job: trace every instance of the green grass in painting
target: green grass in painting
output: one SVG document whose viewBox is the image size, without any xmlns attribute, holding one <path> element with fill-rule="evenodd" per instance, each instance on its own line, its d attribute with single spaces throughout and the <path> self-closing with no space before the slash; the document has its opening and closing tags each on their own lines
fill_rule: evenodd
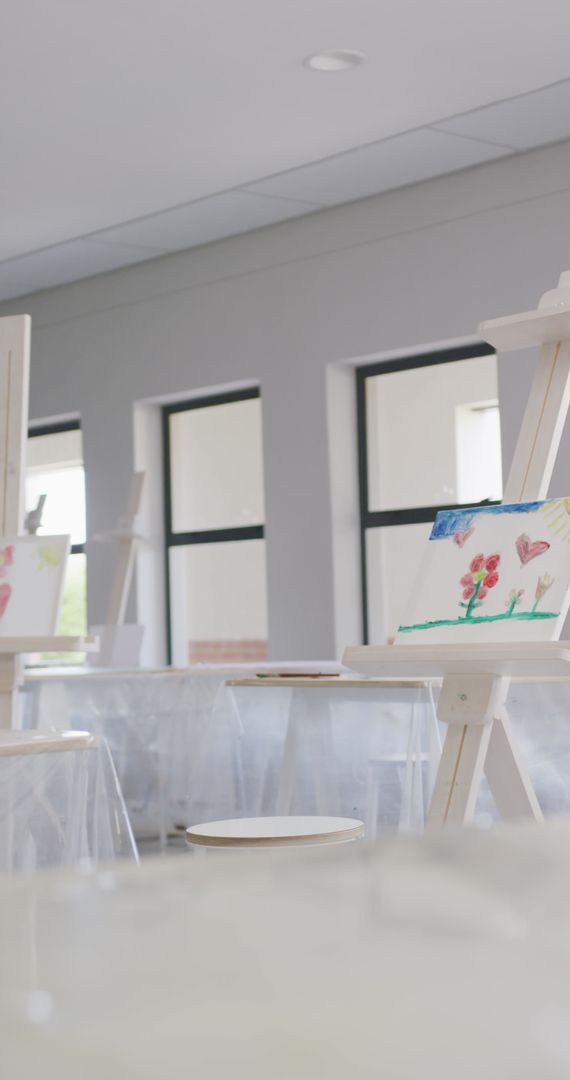
<svg viewBox="0 0 570 1080">
<path fill-rule="evenodd" d="M 530 611 L 510 614 L 506 613 L 492 616 L 461 617 L 454 619 L 430 621 L 416 624 L 399 626 L 398 631 L 403 633 L 421 630 L 426 630 L 438 627 L 449 626 L 470 625 L 510 620 L 529 621 L 558 618 L 559 613 L 549 612 Z"/>
</svg>

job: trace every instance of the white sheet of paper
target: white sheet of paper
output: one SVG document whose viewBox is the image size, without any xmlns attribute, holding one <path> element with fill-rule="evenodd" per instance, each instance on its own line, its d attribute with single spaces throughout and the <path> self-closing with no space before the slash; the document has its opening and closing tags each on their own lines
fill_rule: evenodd
<svg viewBox="0 0 570 1080">
<path fill-rule="evenodd" d="M 65 573 L 70 546 L 70 536 L 36 536 L 0 537 L 0 637 L 39 635 L 52 635 L 57 632 Z"/>
<path fill-rule="evenodd" d="M 431 644 L 534 641 L 548 641 L 559 639 L 570 600 L 570 499 L 558 498 L 540 502 L 480 507 L 439 512 L 396 639 L 398 645 L 426 643 Z"/>
</svg>

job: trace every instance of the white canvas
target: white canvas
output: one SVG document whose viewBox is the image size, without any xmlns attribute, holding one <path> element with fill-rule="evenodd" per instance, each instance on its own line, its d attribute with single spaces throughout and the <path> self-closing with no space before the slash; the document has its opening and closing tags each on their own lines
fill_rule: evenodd
<svg viewBox="0 0 570 1080">
<path fill-rule="evenodd" d="M 57 630 L 65 572 L 71 539 L 67 536 L 36 536 L 0 539 L 0 637 L 54 635 Z"/>
<path fill-rule="evenodd" d="M 488 506 L 441 512 L 436 517 L 425 555 L 396 638 L 397 645 L 537 641 L 551 641 L 559 638 L 570 601 L 570 499 L 558 498 L 541 502 Z"/>
</svg>

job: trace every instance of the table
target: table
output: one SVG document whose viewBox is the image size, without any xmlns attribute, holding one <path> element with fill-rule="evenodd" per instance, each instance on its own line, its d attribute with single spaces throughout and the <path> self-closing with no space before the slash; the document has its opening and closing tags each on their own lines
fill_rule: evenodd
<svg viewBox="0 0 570 1080">
<path fill-rule="evenodd" d="M 136 837 L 161 836 L 163 841 L 176 828 L 216 819 L 274 814 L 286 803 L 283 761 L 294 687 L 264 678 L 240 689 L 226 686 L 227 681 L 261 669 L 251 665 L 239 667 L 199 666 L 191 669 L 123 672 L 53 670 L 28 672 L 24 692 L 24 720 L 28 727 L 86 729 L 107 738 Z M 404 769 L 413 691 L 393 688 L 391 704 L 384 703 L 384 722 L 378 723 L 379 703 L 387 692 L 384 682 L 340 688 L 335 677 L 330 681 L 302 680 L 303 706 L 320 715 L 297 744 L 301 751 L 293 760 L 290 812 L 305 814 L 321 812 L 358 817 L 380 831 L 421 828 L 430 776 L 426 761 L 408 773 L 408 793 L 403 800 Z M 518 679 L 512 683 L 508 702 L 509 712 L 542 807 L 546 814 L 570 813 L 570 683 L 562 678 L 542 684 Z M 496 819 L 496 808 L 484 783 L 477 805 L 476 821 L 488 823 Z M 423 704 L 417 704 L 421 731 L 428 732 L 427 691 L 423 690 Z M 429 742 L 424 736 L 420 754 L 429 752 Z M 399 755 L 400 762 L 385 762 L 388 755 Z M 374 759 L 385 763 L 369 766 Z"/>
<path fill-rule="evenodd" d="M 431 682 L 417 679 L 365 679 L 342 675 L 335 678 L 251 677 L 229 680 L 227 685 L 234 689 L 237 711 L 243 716 L 250 705 L 239 698 L 244 692 L 261 694 L 267 701 L 266 714 L 280 706 L 279 700 L 287 692 L 287 723 L 274 812 L 281 815 L 295 813 L 354 815 L 365 820 L 367 837 L 374 838 L 379 829 L 422 831 L 441 753 L 441 742 Z M 306 798 L 309 791 L 314 802 L 307 810 Z"/>
<path fill-rule="evenodd" d="M 570 910 L 570 826 L 551 823 L 385 841 L 372 852 L 359 844 L 324 850 L 223 855 L 202 861 L 189 855 L 149 861 L 138 870 L 109 868 L 89 876 L 63 872 L 1 883 L 3 918 L 0 922 L 0 1031 L 3 1071 L 18 1080 L 126 1080 L 182 1080 L 192 1074 L 214 1080 L 347 1080 L 419 1080 L 507 1080 L 566 1080 L 570 1066 Z"/>
<path fill-rule="evenodd" d="M 280 777 L 278 812 L 294 812 L 354 814 L 366 821 L 368 835 L 395 829 L 416 831 L 423 827 L 438 754 L 429 689 L 430 685 L 437 698 L 439 679 L 371 679 L 343 677 L 330 680 L 234 679 L 237 709 L 246 722 L 251 705 L 250 699 L 236 697 L 247 693 L 268 702 L 264 712 L 268 720 L 277 709 L 291 721 Z M 547 682 L 527 675 L 512 678 L 507 704 L 511 721 L 544 815 L 570 814 L 570 678 L 551 675 Z M 476 806 L 475 822 L 488 825 L 497 820 L 498 812 L 487 783 L 483 780 Z M 387 782 L 390 754 L 394 755 L 392 774 L 399 773 L 412 750 L 412 767 L 407 769 L 407 786 Z M 416 698 L 415 732 L 420 732 L 419 744 L 408 743 L 414 694 Z M 383 777 L 375 766 L 367 770 L 366 761 L 385 761 Z M 316 794 L 312 802 L 305 802 L 308 786 Z M 301 802 L 295 795 L 295 784 L 301 785 Z"/>
<path fill-rule="evenodd" d="M 105 862 L 118 857 L 137 860 L 137 852 L 118 781 L 106 743 L 100 737 L 77 731 L 53 734 L 0 730 L 0 873 L 28 872 L 55 866 Z"/>
<path fill-rule="evenodd" d="M 285 662 L 268 664 L 198 665 L 188 669 L 110 670 L 71 667 L 27 669 L 23 695 L 23 726 L 44 731 L 79 728 L 103 736 L 108 742 L 137 839 L 159 835 L 163 846 L 169 833 L 200 821 L 239 816 L 259 816 L 274 811 L 274 796 L 287 722 L 287 708 L 274 710 L 269 720 L 253 700 L 246 716 L 238 716 L 233 698 L 225 686 L 228 677 L 263 670 L 270 672 L 304 670 L 336 672 L 343 670 L 337 662 Z"/>
</svg>

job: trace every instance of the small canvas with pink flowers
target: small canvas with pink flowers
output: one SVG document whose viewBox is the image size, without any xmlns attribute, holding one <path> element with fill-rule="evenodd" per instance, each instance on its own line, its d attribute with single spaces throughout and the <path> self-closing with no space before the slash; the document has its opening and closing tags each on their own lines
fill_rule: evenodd
<svg viewBox="0 0 570 1080">
<path fill-rule="evenodd" d="M 70 541 L 69 536 L 35 536 L 12 538 L 0 537 L 0 637 L 33 636 L 50 636 L 56 633 L 62 597 L 63 586 Z"/>
<path fill-rule="evenodd" d="M 555 640 L 559 638 L 570 601 L 570 498 L 558 498 L 540 502 L 483 506 L 438 512 L 425 555 L 396 640 L 398 645 L 425 643 L 475 643 Z"/>
</svg>

